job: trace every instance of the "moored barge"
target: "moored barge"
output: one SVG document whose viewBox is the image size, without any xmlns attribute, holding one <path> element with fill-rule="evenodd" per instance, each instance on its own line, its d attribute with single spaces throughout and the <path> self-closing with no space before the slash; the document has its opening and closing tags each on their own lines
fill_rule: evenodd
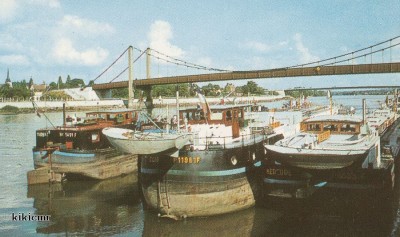
<svg viewBox="0 0 400 237">
<path fill-rule="evenodd" d="M 244 106 L 232 106 L 222 105 L 213 107 L 208 111 L 202 111 L 197 108 L 180 110 L 182 129 L 192 134 L 192 141 L 181 149 L 177 157 L 172 157 L 164 154 L 140 155 L 140 166 L 139 170 L 144 200 L 147 206 L 158 211 L 160 215 L 176 219 L 193 216 L 208 216 L 232 212 L 248 208 L 254 205 L 256 188 L 252 180 L 256 180 L 257 170 L 264 155 L 263 143 L 272 143 L 282 138 L 279 134 L 269 134 L 264 131 L 256 131 L 251 129 L 249 122 L 244 116 Z"/>
<path fill-rule="evenodd" d="M 320 129 L 318 133 L 314 144 L 309 144 L 314 140 L 310 139 L 305 139 L 302 141 L 308 141 L 301 147 L 297 147 L 298 151 L 292 154 L 286 154 L 277 150 L 270 146 L 266 146 L 267 153 L 266 158 L 263 162 L 263 191 L 265 195 L 273 196 L 303 198 L 310 196 L 317 190 L 321 188 L 370 189 L 382 189 L 387 191 L 392 189 L 395 175 L 394 169 L 395 165 L 395 160 L 399 155 L 399 147 L 397 137 L 400 133 L 397 129 L 400 123 L 398 119 L 394 121 L 392 116 L 388 116 L 386 123 L 388 126 L 383 130 L 376 127 L 365 127 L 366 123 L 365 113 L 362 121 L 361 118 L 359 124 L 350 121 L 351 120 L 334 123 L 333 116 L 331 122 L 317 123 L 317 118 L 303 122 L 302 125 L 303 132 L 310 130 L 315 134 L 317 127 Z M 334 144 L 324 148 L 323 141 L 329 138 L 323 138 L 324 133 L 331 133 L 327 136 L 342 134 L 356 133 L 364 130 L 365 134 L 364 143 L 370 140 L 370 145 L 365 144 L 358 148 L 351 147 L 352 139 L 349 140 L 348 144 L 343 144 L 335 148 Z M 361 152 L 361 147 L 368 148 L 357 156 L 355 154 L 357 150 Z M 288 141 L 283 140 L 280 142 L 295 142 L 295 138 L 291 137 Z M 347 149 L 347 152 L 340 156 L 339 154 Z M 310 156 L 306 155 L 308 149 Z M 333 152 L 336 148 L 337 152 Z M 310 151 L 314 149 L 313 153 Z"/>
<path fill-rule="evenodd" d="M 91 112 L 86 114 L 86 117 L 81 118 L 69 117 L 64 117 L 63 125 L 49 128 L 39 129 L 36 132 L 36 146 L 33 147 L 33 160 L 35 169 L 46 167 L 57 173 L 65 174 L 67 176 L 82 176 L 97 179 L 105 179 L 137 171 L 137 156 L 129 154 L 124 154 L 115 149 L 108 141 L 102 133 L 102 129 L 106 127 L 115 127 L 134 128 L 137 120 L 138 111 L 122 109 L 120 110 Z"/>
</svg>

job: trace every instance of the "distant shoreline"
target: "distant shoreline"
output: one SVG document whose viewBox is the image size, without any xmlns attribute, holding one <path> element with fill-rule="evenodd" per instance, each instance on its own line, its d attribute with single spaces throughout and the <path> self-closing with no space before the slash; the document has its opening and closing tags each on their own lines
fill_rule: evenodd
<svg viewBox="0 0 400 237">
<path fill-rule="evenodd" d="M 66 111 L 83 111 L 103 109 L 111 109 L 126 108 L 127 100 L 117 99 L 112 99 L 108 100 L 77 101 L 35 101 L 35 103 L 39 112 L 58 112 L 62 111 L 64 102 L 66 106 Z M 0 102 L 0 115 L 6 115 L 28 113 L 36 112 L 31 101 L 21 101 L 17 102 Z M 288 99 L 291 97 L 279 96 L 252 96 L 250 97 L 239 97 L 235 99 L 235 103 L 240 104 L 245 104 L 249 103 L 254 104 L 261 102 L 270 102 Z M 155 108 L 161 108 L 167 105 L 176 105 L 176 98 L 153 98 L 153 104 Z M 179 101 L 181 106 L 186 106 L 195 105 L 200 101 L 196 96 L 191 98 L 180 98 Z M 211 97 L 206 100 L 211 105 L 221 103 L 221 98 L 211 98 Z M 16 111 L 1 111 L 6 106 L 11 106 L 19 109 Z M 134 108 L 144 104 L 142 100 L 135 99 L 134 102 Z M 223 103 L 232 104 L 234 99 L 232 98 L 225 98 Z"/>
</svg>

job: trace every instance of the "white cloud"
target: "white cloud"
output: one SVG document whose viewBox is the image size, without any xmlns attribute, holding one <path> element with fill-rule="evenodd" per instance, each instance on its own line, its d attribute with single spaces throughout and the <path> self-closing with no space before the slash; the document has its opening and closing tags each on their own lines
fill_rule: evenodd
<svg viewBox="0 0 400 237">
<path fill-rule="evenodd" d="M 298 33 L 294 35 L 295 45 L 297 51 L 300 55 L 300 62 L 303 63 L 307 63 L 317 61 L 319 60 L 319 57 L 315 56 L 310 53 L 308 48 L 305 47 L 302 41 L 302 35 Z"/>
<path fill-rule="evenodd" d="M 99 64 L 105 60 L 109 54 L 108 51 L 99 47 L 87 49 L 82 51 L 78 51 L 74 46 L 71 40 L 65 38 L 58 41 L 55 46 L 53 50 L 53 54 L 57 61 L 61 63 L 70 64 L 81 64 L 90 66 Z"/>
<path fill-rule="evenodd" d="M 6 23 L 13 19 L 13 18 L 17 13 L 18 5 L 16 1 L 17 0 L 1 0 L 0 3 L 0 23 Z"/>
<path fill-rule="evenodd" d="M 60 4 L 59 0 L 29 0 L 25 1 L 11 0 L 1 0 L 0 3 L 0 23 L 7 23 L 11 21 L 16 17 L 19 12 L 25 8 L 29 9 L 29 4 L 32 5 L 36 5 L 53 8 L 60 8 Z M 26 3 L 28 4 L 23 4 Z"/>
<path fill-rule="evenodd" d="M 267 46 L 267 44 L 255 41 L 249 41 L 244 44 L 244 46 L 245 48 L 254 50 L 262 52 L 266 52 L 272 49 L 271 48 L 268 44 Z"/>
<path fill-rule="evenodd" d="M 22 55 L 21 55 L 11 54 L 13 55 L 8 55 L 0 56 L 0 63 L 11 65 L 29 65 L 29 60 L 26 56 Z"/>
<path fill-rule="evenodd" d="M 89 43 L 86 39 L 96 39 L 100 36 L 108 36 L 115 32 L 114 28 L 109 24 L 95 21 L 71 15 L 66 15 L 58 22 L 58 27 L 54 30 L 53 35 L 54 45 L 52 55 L 57 62 L 62 64 L 77 65 L 84 65 L 89 66 L 98 65 L 104 61 L 108 57 L 109 53 L 107 50 L 101 47 L 93 45 L 93 42 L 99 42 L 90 40 Z"/>
<path fill-rule="evenodd" d="M 158 51 L 171 57 L 177 58 L 181 58 L 184 56 L 185 52 L 177 46 L 173 45 L 170 41 L 173 37 L 172 27 L 171 26 L 168 22 L 158 20 L 160 21 L 156 21 L 151 25 L 150 30 L 148 34 L 149 43 L 150 47 Z"/>
<path fill-rule="evenodd" d="M 93 37 L 105 34 L 111 34 L 115 32 L 114 28 L 110 25 L 106 23 L 104 23 L 93 21 L 89 19 L 81 18 L 77 16 L 69 15 L 65 15 L 61 21 L 60 20 L 59 25 L 62 27 L 58 30 L 64 31 L 60 33 L 77 34 L 80 36 L 91 37 Z"/>
</svg>

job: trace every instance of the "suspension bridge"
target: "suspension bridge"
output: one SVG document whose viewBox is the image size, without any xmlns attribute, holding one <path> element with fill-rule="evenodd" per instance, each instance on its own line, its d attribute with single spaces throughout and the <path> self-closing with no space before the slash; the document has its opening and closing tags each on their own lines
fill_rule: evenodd
<svg viewBox="0 0 400 237">
<path fill-rule="evenodd" d="M 393 54 L 398 60 L 400 57 L 397 55 L 400 51 L 400 36 L 398 36 L 370 46 L 344 54 L 313 62 L 286 67 L 260 70 L 238 71 L 232 71 L 203 66 L 172 57 L 156 50 L 148 48 L 143 50 L 130 46 L 108 67 L 98 76 L 93 81 L 93 89 L 103 96 L 110 96 L 111 90 L 119 88 L 129 88 L 130 93 L 129 97 L 133 99 L 133 92 L 130 91 L 134 87 L 148 92 L 148 101 L 152 101 L 151 94 L 151 87 L 155 85 L 207 82 L 216 81 L 225 81 L 255 79 L 263 79 L 289 77 L 302 77 L 319 76 L 340 75 L 396 73 L 400 72 L 400 62 L 393 61 Z M 150 65 L 151 59 L 160 61 L 164 64 L 171 64 L 182 67 L 206 71 L 208 73 L 152 77 L 150 76 Z M 107 83 L 98 83 L 97 80 L 108 72 L 127 52 L 128 54 L 128 66 L 124 68 L 115 76 L 111 78 L 109 76 Z M 146 57 L 146 77 L 133 80 L 133 66 L 144 54 Z M 141 54 L 134 61 L 132 57 L 133 52 L 133 48 Z M 116 80 L 123 77 L 121 76 L 128 71 L 127 79 L 118 81 Z"/>
</svg>

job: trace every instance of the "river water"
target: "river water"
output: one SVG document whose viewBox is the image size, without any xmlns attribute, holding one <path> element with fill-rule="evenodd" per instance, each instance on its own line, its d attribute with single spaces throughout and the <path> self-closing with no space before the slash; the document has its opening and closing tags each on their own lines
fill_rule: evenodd
<svg viewBox="0 0 400 237">
<path fill-rule="evenodd" d="M 128 176 L 99 182 L 95 181 L 69 181 L 64 184 L 27 186 L 26 172 L 33 169 L 31 150 L 35 143 L 35 130 L 51 125 L 42 117 L 40 118 L 32 114 L 21 114 L 17 115 L 0 115 L 0 175 L 0 236 L 24 236 L 39 235 L 70 236 L 214 236 L 222 237 L 227 236 L 399 236 L 400 210 L 398 214 L 399 190 L 399 182 L 396 183 L 393 197 L 377 199 L 377 194 L 372 192 L 331 190 L 322 192 L 307 200 L 267 199 L 260 201 L 254 208 L 230 214 L 205 218 L 189 218 L 183 221 L 174 221 L 157 217 L 157 213 L 144 209 L 135 184 L 136 177 Z M 386 96 L 338 96 L 334 99 L 339 103 L 353 106 L 360 111 L 362 98 L 366 98 L 368 108 L 377 108 Z M 12 215 L 47 215 L 50 220 L 41 222 L 22 220 L 13 222 Z M 62 124 L 62 113 L 49 113 L 47 115 L 54 125 Z M 308 98 L 313 102 L 327 105 L 328 101 L 325 97 Z M 281 106 L 282 102 L 266 103 L 269 108 Z"/>
</svg>

